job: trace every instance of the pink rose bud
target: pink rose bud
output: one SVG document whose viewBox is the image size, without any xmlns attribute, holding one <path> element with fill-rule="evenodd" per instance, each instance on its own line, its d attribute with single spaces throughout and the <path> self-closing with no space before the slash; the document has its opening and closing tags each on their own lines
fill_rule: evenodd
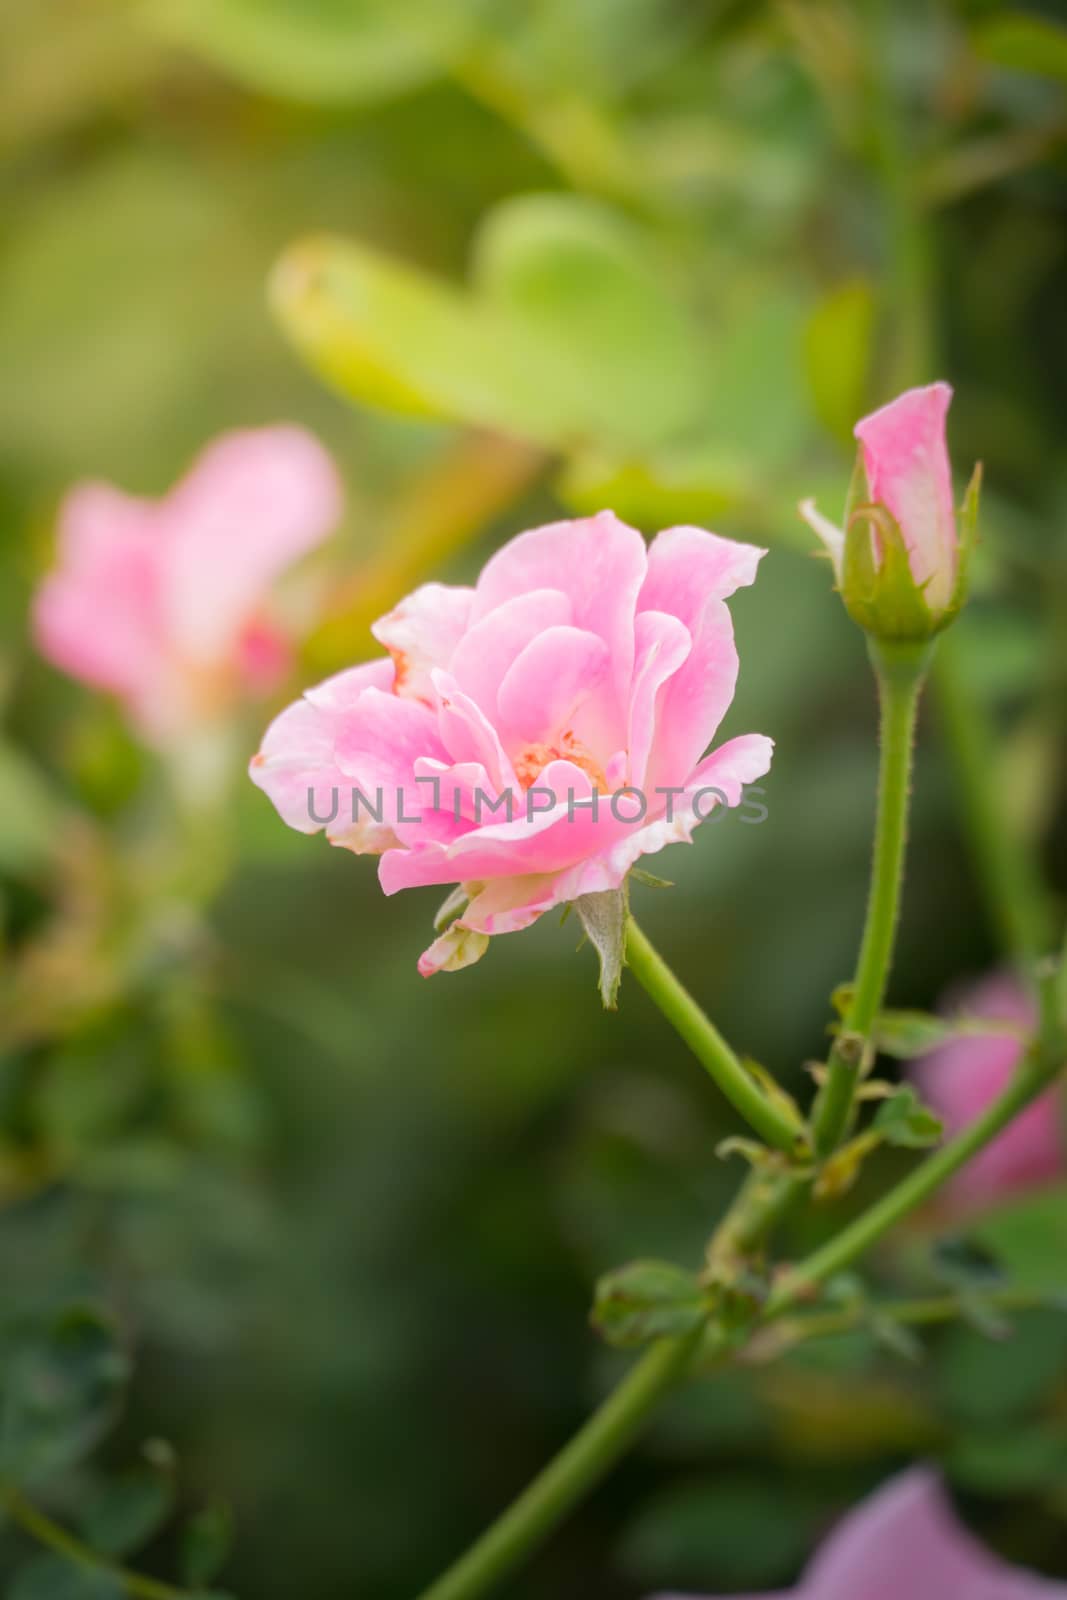
<svg viewBox="0 0 1067 1600">
<path fill-rule="evenodd" d="M 859 444 L 859 458 L 842 530 L 819 512 L 811 500 L 801 503 L 800 513 L 822 540 L 831 557 L 837 582 L 852 617 L 871 634 L 886 639 L 923 639 L 942 629 L 957 614 L 964 597 L 967 560 L 976 516 L 979 475 L 977 469 L 958 522 L 944 427 L 953 391 L 947 383 L 910 390 L 857 424 L 854 431 Z"/>
<path fill-rule="evenodd" d="M 1067 1600 L 1067 1585 L 1009 1564 L 988 1550 L 960 1524 L 936 1474 L 926 1468 L 915 1468 L 891 1480 L 843 1518 L 820 1547 L 795 1589 L 746 1600 Z M 661 1596 L 658 1600 L 683 1600 L 678 1596 Z"/>
<path fill-rule="evenodd" d="M 156 746 L 172 745 L 192 728 L 228 710 L 240 694 L 260 694 L 274 688 L 290 662 L 289 637 L 265 609 L 273 580 L 330 532 L 340 517 L 342 486 L 322 445 L 300 427 L 282 425 L 226 435 L 207 447 L 186 476 L 161 500 L 138 499 L 104 483 L 76 486 L 61 506 L 58 563 L 39 588 L 32 613 L 36 641 L 41 653 L 69 675 L 117 696 L 141 737 Z"/>
<path fill-rule="evenodd" d="M 1035 1008 L 1019 983 L 1009 976 L 994 976 L 962 995 L 956 1009 L 963 1017 L 987 1019 L 1002 1029 L 983 1035 L 957 1037 L 912 1065 L 912 1075 L 923 1096 L 943 1120 L 947 1136 L 953 1136 L 972 1123 L 1008 1085 L 1024 1053 L 1026 1038 L 1036 1024 Z M 1062 1097 L 1055 1086 L 1033 1102 L 949 1182 L 943 1192 L 948 1205 L 961 1214 L 1063 1177 L 1066 1168 Z"/>
<path fill-rule="evenodd" d="M 386 894 L 423 885 L 461 886 L 439 919 L 441 933 L 419 962 L 423 975 L 469 965 L 483 954 L 490 936 L 526 928 L 551 907 L 621 886 L 637 858 L 690 838 L 695 825 L 718 807 L 739 805 L 743 787 L 768 771 L 773 746 L 767 737 L 745 734 L 704 755 L 733 697 L 739 662 L 726 597 L 753 581 L 762 551 L 688 526 L 668 529 L 647 546 L 638 532 L 606 513 L 521 534 L 493 556 L 472 589 L 427 583 L 373 626 L 389 657 L 347 670 L 307 693 L 270 726 L 250 773 L 289 825 L 352 850 L 382 854 L 378 876 Z"/>
</svg>

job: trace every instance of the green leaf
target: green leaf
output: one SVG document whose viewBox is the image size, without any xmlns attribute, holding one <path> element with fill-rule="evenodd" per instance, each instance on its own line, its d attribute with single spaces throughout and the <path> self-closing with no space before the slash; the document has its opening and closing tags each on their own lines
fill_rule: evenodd
<svg viewBox="0 0 1067 1600">
<path fill-rule="evenodd" d="M 313 369 L 342 392 L 360 402 L 397 413 L 496 429 L 553 449 L 571 450 L 590 440 L 621 448 L 651 445 L 694 416 L 700 396 L 695 334 L 662 286 L 637 229 L 604 206 L 573 196 L 534 196 L 509 202 L 490 215 L 475 245 L 472 288 L 457 287 L 361 244 L 325 236 L 300 241 L 283 256 L 272 279 L 272 303 L 283 325 Z"/>
<path fill-rule="evenodd" d="M 7 1591 L 7 1600 L 124 1600 L 125 1590 L 120 1580 L 105 1571 L 74 1563 L 58 1555 L 47 1553 L 34 1558 L 18 1572 Z"/>
<path fill-rule="evenodd" d="M 994 1255 L 1012 1283 L 1039 1293 L 1067 1294 L 1067 1261 L 1064 1250 L 1065 1220 L 1067 1216 L 1067 1186 L 1060 1185 L 1036 1192 L 996 1209 L 975 1222 L 970 1229 L 972 1237 Z"/>
<path fill-rule="evenodd" d="M 933 1250 L 933 1264 L 936 1274 L 940 1280 L 954 1287 L 969 1291 L 997 1287 L 1003 1284 L 1006 1276 L 1003 1262 L 998 1253 L 973 1236 L 950 1235 L 936 1241 Z"/>
<path fill-rule="evenodd" d="M 972 35 L 976 53 L 1002 67 L 1049 77 L 1067 83 L 1067 28 L 1049 18 L 1021 12 L 1003 12 L 977 27 Z"/>
<path fill-rule="evenodd" d="M 627 1347 L 640 1344 L 661 1336 L 685 1333 L 699 1326 L 706 1318 L 709 1308 L 709 1295 L 695 1274 L 666 1262 L 647 1260 L 632 1263 L 602 1277 L 597 1284 L 591 1320 L 598 1332 L 612 1345 Z"/>
<path fill-rule="evenodd" d="M 587 937 L 597 953 L 600 965 L 600 993 L 605 1009 L 615 1010 L 624 960 L 628 901 L 625 885 L 621 888 L 580 896 L 573 902 Z"/>
<path fill-rule="evenodd" d="M 123 1557 L 135 1551 L 147 1542 L 168 1518 L 174 1504 L 174 1486 L 172 1477 L 146 1465 L 118 1475 L 103 1483 L 90 1498 L 81 1516 L 81 1526 L 86 1542 L 109 1557 Z"/>
<path fill-rule="evenodd" d="M 943 1017 L 916 1010 L 886 1010 L 877 1015 L 872 1030 L 872 1038 L 878 1052 L 902 1060 L 917 1059 L 938 1047 L 959 1038 L 1004 1036 L 1024 1039 L 1027 1033 L 1016 1023 L 962 1014 L 951 1017 Z"/>
<path fill-rule="evenodd" d="M 872 1128 L 887 1144 L 909 1148 L 923 1148 L 936 1144 L 943 1134 L 943 1124 L 933 1111 L 922 1104 L 912 1086 L 904 1086 L 880 1105 L 872 1122 Z"/>
<path fill-rule="evenodd" d="M 224 1565 L 229 1554 L 232 1541 L 232 1514 L 229 1507 L 219 1502 L 206 1507 L 191 1518 L 185 1529 L 182 1540 L 181 1565 L 184 1583 L 190 1588 L 198 1589 L 211 1582 Z"/>
<path fill-rule="evenodd" d="M 468 25 L 470 8 L 454 0 L 447 6 L 433 6 L 425 0 L 408 0 L 402 8 L 383 0 L 150 0 L 143 13 L 147 21 L 168 39 L 191 48 L 250 87 L 286 98 L 309 102 L 361 102 L 381 100 L 405 91 L 438 73 L 443 60 L 458 47 Z"/>
<path fill-rule="evenodd" d="M 1067 1441 L 1058 1425 L 1038 1423 L 997 1429 L 983 1428 L 972 1433 L 966 1433 L 950 1447 L 945 1464 L 951 1479 L 972 1492 L 993 1496 L 1043 1493 L 1053 1481 L 1067 1479 Z"/>
<path fill-rule="evenodd" d="M 607 206 L 575 195 L 546 194 L 517 197 L 495 208 L 476 240 L 472 279 L 487 301 L 513 314 L 536 342 L 558 352 L 561 391 L 553 399 L 576 429 L 598 440 L 614 438 L 651 445 L 685 425 L 700 405 L 703 376 L 695 331 L 669 294 L 637 228 Z"/>
<path fill-rule="evenodd" d="M 551 382 L 543 352 L 530 348 L 514 319 L 487 311 L 461 290 L 371 248 L 327 235 L 300 240 L 284 254 L 272 277 L 270 298 L 283 326 L 312 368 L 341 392 L 368 405 L 408 416 L 468 422 L 538 439 L 555 437 L 548 400 L 540 385 Z"/>
<path fill-rule="evenodd" d="M 111 1322 L 92 1307 L 75 1307 L 62 1312 L 48 1328 L 19 1342 L 5 1368 L 0 1410 L 0 1471 L 20 1482 L 34 1483 L 74 1464 L 90 1450 L 110 1426 L 130 1369 Z"/>
<path fill-rule="evenodd" d="M 26 873 L 47 860 L 66 823 L 64 808 L 44 777 L 23 754 L 7 741 L 0 741 L 0 869 Z"/>
</svg>

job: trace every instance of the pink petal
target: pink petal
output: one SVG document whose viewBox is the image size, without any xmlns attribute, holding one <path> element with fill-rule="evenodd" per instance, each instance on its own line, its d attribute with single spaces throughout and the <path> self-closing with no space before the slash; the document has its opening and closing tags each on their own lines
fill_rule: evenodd
<svg viewBox="0 0 1067 1600">
<path fill-rule="evenodd" d="M 550 524 L 516 537 L 488 561 L 478 581 L 472 617 L 475 621 L 509 599 L 534 589 L 557 588 L 566 592 L 572 607 L 571 623 L 602 638 L 609 649 L 620 727 L 632 672 L 634 648 L 633 628 L 637 597 L 646 572 L 646 548 L 639 533 L 618 520 L 611 512 L 603 511 L 592 517 Z"/>
<path fill-rule="evenodd" d="M 950 1205 L 964 1211 L 980 1207 L 1008 1194 L 1025 1191 L 1062 1177 L 1067 1171 L 1067 1148 L 1062 1123 L 1062 1094 L 1057 1085 L 1027 1108 L 963 1170 L 951 1180 L 946 1192 Z M 947 1136 L 953 1136 L 971 1123 L 1010 1082 L 1025 1047 L 1024 1040 L 1001 1033 L 956 1038 L 914 1064 L 911 1071 L 920 1091 L 944 1120 Z M 1008 976 L 994 976 L 973 989 L 961 991 L 947 1011 L 1008 1022 L 1029 1033 L 1036 1023 L 1034 1006 L 1020 984 Z"/>
<path fill-rule="evenodd" d="M 421 701 L 398 696 L 374 687 L 367 687 L 339 722 L 334 741 L 335 763 L 347 780 L 374 801 L 376 810 L 380 793 L 387 822 L 394 829 L 406 818 L 416 817 L 432 803 L 432 790 L 415 782 L 416 764 L 420 758 L 444 759 L 446 753 L 437 735 L 437 721 L 434 712 Z"/>
<path fill-rule="evenodd" d="M 601 748 L 605 732 L 603 706 L 595 705 L 580 719 L 578 714 L 590 699 L 599 699 L 598 692 L 608 678 L 610 662 L 607 646 L 596 634 L 570 626 L 552 626 L 531 639 L 512 662 L 499 685 L 497 697 L 498 723 L 503 740 L 510 745 L 541 742 L 553 745 L 565 731 L 573 731 L 590 750 Z"/>
<path fill-rule="evenodd" d="M 366 691 L 389 689 L 393 676 L 392 663 L 382 660 L 350 668 L 319 685 L 281 713 L 268 728 L 259 753 L 251 760 L 250 778 L 267 794 L 285 823 L 304 834 L 318 832 L 325 824 L 315 819 L 329 816 L 336 806 L 339 815 L 325 827 L 329 838 L 342 839 L 352 849 L 383 849 L 394 837 L 384 820 L 380 828 L 361 811 L 361 830 L 351 828 L 351 777 L 338 765 L 337 746 L 342 731 Z"/>
<path fill-rule="evenodd" d="M 800 1589 L 804 1600 L 928 1600 L 1036 1600 L 1041 1597 L 1067 1596 L 1067 1587 L 1008 1566 L 985 1549 L 958 1521 L 934 1472 L 917 1467 L 892 1480 L 846 1516 L 813 1560 Z"/>
<path fill-rule="evenodd" d="M 432 701 L 433 695 L 430 674 L 434 668 L 449 669 L 457 645 L 467 629 L 474 591 L 470 588 L 431 583 L 422 586 L 404 599 L 390 612 L 372 625 L 373 635 L 392 655 L 396 671 L 396 690 L 398 694 Z"/>
<path fill-rule="evenodd" d="M 461 691 L 474 701 L 488 718 L 496 724 L 498 692 L 503 679 L 519 654 L 545 630 L 571 621 L 570 601 L 559 589 L 543 588 L 510 598 L 480 617 L 465 634 L 454 652 L 450 673 Z"/>
<path fill-rule="evenodd" d="M 166 545 L 166 601 L 172 638 L 185 658 L 213 663 L 227 655 L 237 634 L 262 603 L 274 578 L 332 531 L 341 515 L 342 493 L 339 477 L 327 453 L 312 435 L 298 426 L 281 425 L 225 435 L 203 451 L 185 478 L 159 506 L 160 534 Z"/>
<path fill-rule="evenodd" d="M 627 743 L 629 758 L 629 781 L 639 785 L 644 783 L 661 704 L 661 689 L 685 662 L 692 648 L 692 640 L 688 628 L 675 616 L 655 610 L 638 612 L 635 625 L 636 655 L 633 686 L 631 691 Z"/>
<path fill-rule="evenodd" d="M 82 681 L 136 700 L 141 685 L 159 677 L 163 655 L 159 550 L 151 505 L 102 484 L 85 484 L 69 493 L 60 510 L 58 566 L 43 582 L 34 600 L 33 620 L 37 646 L 52 663 Z"/>
<path fill-rule="evenodd" d="M 486 767 L 496 791 L 517 787 L 517 781 L 511 764 L 494 725 L 473 699 L 464 693 L 451 675 L 435 668 L 431 677 L 438 708 L 438 733 L 451 761 L 460 763 L 475 762 Z"/>
<path fill-rule="evenodd" d="M 953 391 L 947 383 L 939 382 L 924 388 L 911 389 L 857 424 L 854 433 L 861 444 L 871 500 L 886 506 L 901 528 L 916 583 L 927 583 L 926 597 L 933 610 L 944 608 L 952 596 L 957 566 L 957 538 L 950 464 L 945 437 L 945 422 Z"/>
<path fill-rule="evenodd" d="M 716 731 L 733 697 L 738 668 L 731 616 L 721 596 L 753 581 L 764 552 L 753 546 L 738 544 L 694 528 L 680 527 L 660 533 L 649 550 L 648 575 L 639 600 L 639 610 L 663 612 L 674 616 L 687 627 L 693 643 L 688 657 L 660 692 L 647 777 L 650 786 L 684 783 Z"/>
<path fill-rule="evenodd" d="M 750 586 L 755 580 L 759 564 L 766 552 L 763 548 L 725 538 L 693 526 L 682 525 L 663 530 L 653 540 L 648 552 L 648 573 L 638 599 L 638 611 L 656 610 L 673 614 L 691 628 L 708 598 L 727 599 L 740 588 Z"/>
</svg>

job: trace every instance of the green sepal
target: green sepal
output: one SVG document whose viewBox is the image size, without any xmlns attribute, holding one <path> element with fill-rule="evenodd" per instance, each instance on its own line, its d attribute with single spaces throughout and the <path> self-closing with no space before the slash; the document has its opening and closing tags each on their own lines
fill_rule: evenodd
<svg viewBox="0 0 1067 1600">
<path fill-rule="evenodd" d="M 692 1331 L 706 1321 L 713 1307 L 714 1297 L 693 1273 L 670 1263 L 654 1260 L 639 1260 L 606 1274 L 597 1282 L 591 1318 L 592 1325 L 608 1344 L 620 1347 L 632 1347 L 663 1336 L 675 1336 Z"/>
<path fill-rule="evenodd" d="M 861 503 L 853 509 L 846 523 L 844 558 L 840 588 L 848 614 L 869 634 L 879 639 L 922 642 L 939 630 L 941 621 L 929 608 L 921 586 L 915 582 L 905 541 L 898 524 L 882 504 Z M 875 558 L 874 535 L 880 543 L 880 559 Z"/>
<path fill-rule="evenodd" d="M 600 965 L 599 989 L 605 1009 L 614 1010 L 617 1006 L 617 998 L 625 956 L 626 926 L 629 912 L 627 887 L 624 883 L 620 888 L 580 896 L 573 902 L 586 936 L 597 952 Z"/>
</svg>

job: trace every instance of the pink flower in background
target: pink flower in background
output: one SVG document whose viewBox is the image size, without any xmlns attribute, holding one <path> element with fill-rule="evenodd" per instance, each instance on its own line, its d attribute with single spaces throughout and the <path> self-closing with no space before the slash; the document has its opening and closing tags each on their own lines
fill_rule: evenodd
<svg viewBox="0 0 1067 1600">
<path fill-rule="evenodd" d="M 473 589 L 427 584 L 402 602 L 372 630 L 391 657 L 348 670 L 310 691 L 272 724 L 250 770 L 289 826 L 312 833 L 324 825 L 330 841 L 356 851 L 382 853 L 379 875 L 385 893 L 426 885 L 463 885 L 454 920 L 418 963 L 423 975 L 465 966 L 483 954 L 490 935 L 526 928 L 550 907 L 621 885 L 637 857 L 683 839 L 717 803 L 738 804 L 743 785 L 767 772 L 773 745 L 762 735 L 741 736 L 703 757 L 734 695 L 738 664 L 726 597 L 753 581 L 762 552 L 691 527 L 669 528 L 647 547 L 638 533 L 605 511 L 592 518 L 554 524 L 520 535 L 490 559 Z M 350 800 L 355 785 L 361 796 L 385 801 L 380 816 Z"/>
<path fill-rule="evenodd" d="M 812 1560 L 797 1587 L 786 1594 L 762 1596 L 760 1600 L 898 1600 L 1067 1600 L 1067 1585 L 1009 1565 L 991 1553 L 958 1522 L 936 1475 L 926 1468 L 915 1468 L 888 1482 L 841 1521 Z"/>
<path fill-rule="evenodd" d="M 67 497 L 60 510 L 58 563 L 39 588 L 32 617 L 40 652 L 68 674 L 118 697 L 141 736 L 160 746 L 229 706 L 240 693 L 263 693 L 276 685 L 290 660 L 287 634 L 266 612 L 272 581 L 334 528 L 341 512 L 341 484 L 327 453 L 310 434 L 298 427 L 282 425 L 226 435 L 207 447 L 184 478 L 161 500 L 140 499 L 102 482 L 79 485 Z"/>
<path fill-rule="evenodd" d="M 1066 1169 L 1062 1104 L 1058 1090 L 1054 1087 L 1026 1108 L 1010 1125 L 951 1180 L 945 1191 L 949 1202 L 964 1210 L 975 1208 L 1012 1192 L 1029 1189 L 1063 1176 Z M 1009 1083 L 1024 1049 L 1023 1040 L 1004 1033 L 955 1038 L 913 1065 L 912 1074 L 921 1092 L 944 1121 L 947 1136 L 952 1136 L 972 1122 Z M 1033 1005 L 1019 983 L 1007 975 L 991 977 L 961 996 L 953 1009 L 967 1016 L 998 1020 L 1029 1032 L 1037 1022 Z"/>
<path fill-rule="evenodd" d="M 861 445 L 869 502 L 885 507 L 899 526 L 908 554 L 912 577 L 916 585 L 925 585 L 923 597 L 935 618 L 948 610 L 954 594 L 959 563 L 959 544 L 945 425 L 953 389 L 943 381 L 909 391 L 856 424 L 854 432 Z M 805 501 L 799 509 L 831 554 L 837 578 L 841 583 L 846 533 L 817 511 L 812 501 Z"/>
</svg>

